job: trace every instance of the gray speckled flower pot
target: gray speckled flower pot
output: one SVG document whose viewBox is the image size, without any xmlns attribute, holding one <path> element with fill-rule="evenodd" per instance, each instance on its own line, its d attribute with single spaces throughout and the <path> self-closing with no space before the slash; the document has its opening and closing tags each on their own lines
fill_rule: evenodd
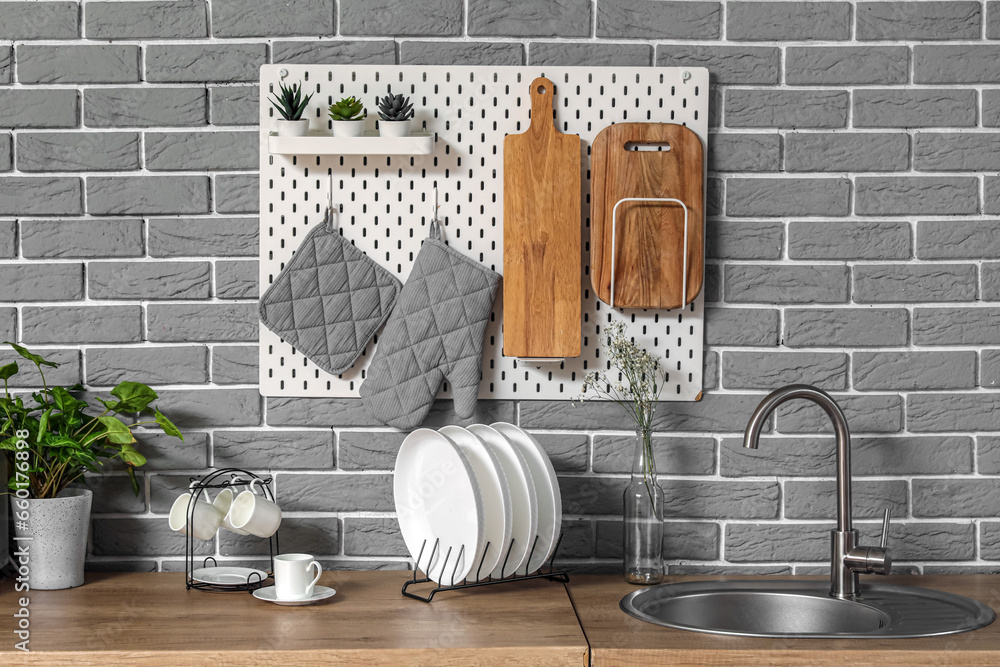
<svg viewBox="0 0 1000 667">
<path fill-rule="evenodd" d="M 68 589 L 84 584 L 84 571 L 89 523 L 93 495 L 90 489 L 71 488 L 63 490 L 55 499 L 28 499 L 28 523 L 24 527 L 15 519 L 15 534 L 19 537 L 32 537 L 31 541 L 17 544 L 27 544 L 29 552 L 29 584 L 31 589 L 44 590 Z M 12 497 L 11 501 L 16 513 L 20 511 L 14 503 L 18 500 Z"/>
</svg>

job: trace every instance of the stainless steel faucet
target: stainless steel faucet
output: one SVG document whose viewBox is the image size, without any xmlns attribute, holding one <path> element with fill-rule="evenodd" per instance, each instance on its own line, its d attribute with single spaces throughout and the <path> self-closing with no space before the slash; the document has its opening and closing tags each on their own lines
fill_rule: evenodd
<svg viewBox="0 0 1000 667">
<path fill-rule="evenodd" d="M 756 408 L 747 426 L 744 439 L 744 447 L 757 449 L 761 430 L 768 417 L 777 406 L 791 399 L 807 399 L 819 405 L 831 419 L 835 430 L 837 455 L 837 529 L 832 531 L 831 568 L 831 597 L 850 599 L 858 596 L 858 574 L 863 573 L 889 574 L 891 567 L 891 555 L 886 547 L 889 527 L 889 509 L 885 509 L 880 547 L 868 547 L 859 545 L 859 532 L 852 527 L 851 497 L 850 436 L 847 422 L 842 411 L 833 398 L 823 391 L 810 385 L 796 384 L 781 388 L 768 395 Z"/>
</svg>

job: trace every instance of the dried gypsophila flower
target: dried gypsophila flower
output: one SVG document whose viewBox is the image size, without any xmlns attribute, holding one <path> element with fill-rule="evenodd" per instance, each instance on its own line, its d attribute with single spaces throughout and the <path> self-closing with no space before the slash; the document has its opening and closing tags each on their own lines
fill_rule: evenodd
<svg viewBox="0 0 1000 667">
<path fill-rule="evenodd" d="M 593 371 L 587 374 L 578 400 L 586 401 L 588 391 L 592 391 L 591 396 L 607 398 L 621 405 L 635 422 L 637 431 L 643 439 L 646 465 L 643 471 L 643 477 L 650 495 L 650 501 L 653 502 L 651 486 L 653 458 L 651 433 L 653 417 L 657 401 L 663 385 L 660 381 L 660 361 L 626 335 L 626 326 L 620 322 L 607 324 L 600 336 L 600 340 L 608 365 L 618 370 L 617 378 L 610 378 L 607 370 Z"/>
</svg>

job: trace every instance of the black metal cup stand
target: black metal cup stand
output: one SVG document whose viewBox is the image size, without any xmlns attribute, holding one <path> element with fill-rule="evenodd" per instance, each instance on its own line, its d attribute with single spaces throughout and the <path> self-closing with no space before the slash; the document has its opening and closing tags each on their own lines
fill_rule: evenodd
<svg viewBox="0 0 1000 667">
<path fill-rule="evenodd" d="M 191 477 L 190 496 L 185 516 L 191 518 L 193 509 L 206 489 L 215 489 L 219 490 L 232 487 L 249 487 L 253 480 L 258 480 L 266 498 L 274 503 L 274 496 L 271 489 L 272 477 L 263 478 L 246 470 L 234 468 L 225 468 L 213 472 L 201 479 Z M 185 560 L 186 588 L 218 592 L 246 591 L 251 593 L 262 586 L 268 579 L 273 579 L 274 557 L 279 548 L 277 532 L 268 539 L 269 547 L 269 570 L 263 580 L 257 573 L 250 573 L 245 583 L 229 584 L 220 584 L 198 581 L 193 578 L 194 566 L 194 533 L 188 529 L 185 536 Z M 202 567 L 207 567 L 210 560 L 217 566 L 218 562 L 212 555 L 204 559 Z M 220 479 L 226 475 L 230 475 L 230 479 Z"/>
<path fill-rule="evenodd" d="M 424 541 L 417 558 L 412 578 L 404 583 L 402 590 L 403 596 L 430 603 L 436 593 L 524 581 L 535 579 L 544 579 L 564 583 L 569 582 L 569 574 L 564 570 L 557 571 L 552 567 L 562 539 L 561 535 L 548 561 L 548 571 L 544 571 L 544 567 L 529 575 L 525 564 L 525 574 L 518 574 L 516 571 L 509 575 L 494 579 L 491 572 L 483 580 L 481 569 L 491 543 L 487 543 L 477 569 L 475 580 L 469 583 L 467 576 L 460 584 L 438 585 L 425 596 L 408 591 L 409 586 L 435 581 L 428 577 L 417 579 L 418 568 L 428 541 Z M 449 546 L 437 577 L 437 582 L 443 581 L 453 549 Z M 465 547 L 462 545 L 454 561 L 450 581 L 454 582 Z M 440 545 L 440 537 L 434 541 L 428 561 L 428 569 L 433 567 L 434 558 Z M 505 572 L 515 540 L 512 538 L 505 555 L 501 573 Z M 537 545 L 539 537 L 536 535 L 527 559 L 529 563 Z"/>
</svg>

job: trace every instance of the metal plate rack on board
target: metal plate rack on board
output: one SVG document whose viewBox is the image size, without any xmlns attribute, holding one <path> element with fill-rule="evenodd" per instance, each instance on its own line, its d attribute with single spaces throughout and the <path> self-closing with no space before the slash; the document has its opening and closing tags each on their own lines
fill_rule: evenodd
<svg viewBox="0 0 1000 667">
<path fill-rule="evenodd" d="M 331 173 L 334 184 L 333 203 L 340 206 L 339 229 L 355 244 L 405 282 L 431 219 L 435 186 L 446 240 L 452 247 L 503 273 L 503 136 L 524 131 L 528 125 L 529 83 L 544 75 L 556 86 L 556 126 L 561 132 L 581 135 L 584 154 L 582 164 L 583 255 L 580 268 L 584 294 L 582 356 L 556 363 L 528 364 L 502 355 L 503 296 L 497 297 L 485 338 L 479 398 L 571 400 L 579 394 L 585 373 L 606 362 L 599 358 L 598 324 L 622 320 L 640 345 L 659 354 L 669 378 L 660 400 L 697 401 L 702 391 L 704 296 L 682 309 L 655 311 L 611 309 L 594 296 L 589 274 L 590 145 L 597 132 L 614 122 L 672 122 L 686 125 L 702 139 L 707 157 L 709 78 L 706 68 L 494 67 L 367 65 L 287 65 L 262 66 L 260 106 L 260 269 L 261 293 L 273 281 L 307 232 L 321 221 Z M 369 106 L 368 132 L 374 131 L 375 98 L 388 92 L 409 94 L 416 110 L 414 131 L 435 135 L 432 152 L 425 155 L 270 154 L 267 139 L 276 125 L 267 94 L 281 82 L 298 82 L 315 94 L 308 111 L 313 132 L 330 128 L 325 107 L 344 96 L 357 96 Z M 378 337 L 351 370 L 337 377 L 324 373 L 266 327 L 260 326 L 260 392 L 266 396 L 357 397 Z M 446 384 L 439 397 L 451 396 Z"/>
</svg>

